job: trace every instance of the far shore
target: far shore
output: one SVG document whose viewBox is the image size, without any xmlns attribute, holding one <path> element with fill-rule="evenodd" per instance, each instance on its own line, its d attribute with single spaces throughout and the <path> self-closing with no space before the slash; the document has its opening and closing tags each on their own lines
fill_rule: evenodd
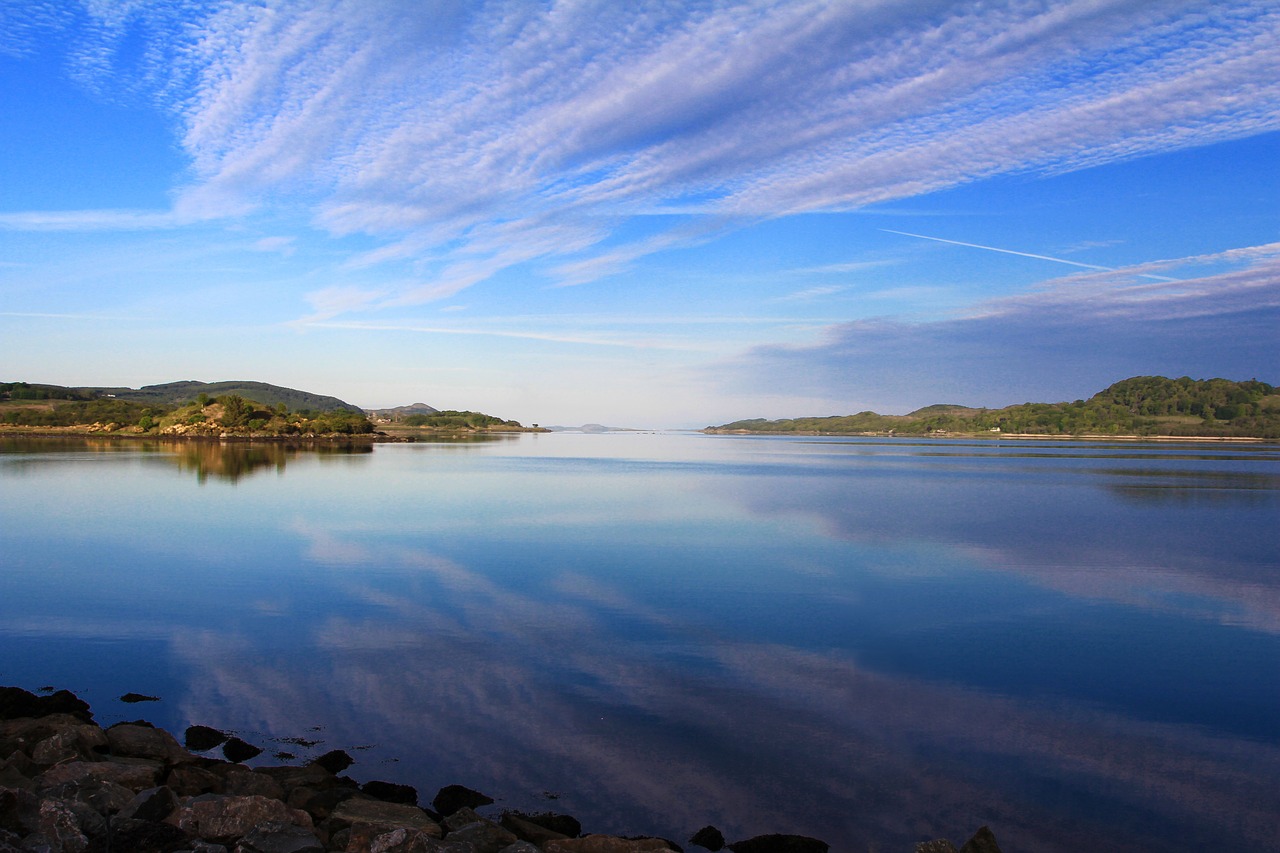
<svg viewBox="0 0 1280 853">
<path fill-rule="evenodd" d="M 708 428 L 699 431 L 709 435 L 760 436 L 847 437 L 885 438 L 934 440 L 955 438 L 993 440 L 1009 439 L 1028 440 L 1074 440 L 1099 441 L 1221 443 L 1280 443 L 1280 439 L 1257 437 L 1233 436 L 1189 436 L 1122 434 L 1063 434 L 968 432 L 902 433 L 888 431 L 860 432 L 790 431 L 757 431 L 741 429 L 732 430 L 713 428 Z"/>
</svg>

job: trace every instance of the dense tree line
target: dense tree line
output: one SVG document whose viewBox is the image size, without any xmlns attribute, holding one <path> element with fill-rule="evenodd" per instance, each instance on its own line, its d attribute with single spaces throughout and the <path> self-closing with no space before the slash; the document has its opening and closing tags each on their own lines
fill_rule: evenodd
<svg viewBox="0 0 1280 853">
<path fill-rule="evenodd" d="M 271 406 L 234 394 L 227 394 L 211 399 L 203 392 L 195 400 L 177 405 L 156 405 L 110 397 L 81 400 L 57 400 L 47 397 L 25 397 L 26 388 L 17 388 L 19 396 L 14 397 L 12 388 L 4 388 L 10 402 L 0 412 L 0 424 L 35 427 L 72 427 L 97 425 L 133 428 L 134 432 L 157 432 L 161 434 L 214 435 L 230 432 L 234 434 L 288 436 L 343 434 L 352 435 L 373 433 L 373 424 L 362 414 L 346 410 L 290 412 L 283 402 Z"/>
<path fill-rule="evenodd" d="M 1254 380 L 1239 382 L 1222 379 L 1197 380 L 1146 376 L 1122 380 L 1086 400 L 1058 403 L 1026 403 L 998 409 L 978 409 L 959 406 L 931 406 L 901 417 L 864 412 L 855 415 L 774 420 L 750 419 L 708 429 L 712 431 L 741 431 L 767 433 L 875 433 L 924 434 L 989 432 L 1052 435 L 1158 435 L 1280 438 L 1280 396 L 1272 385 Z"/>
<path fill-rule="evenodd" d="M 401 423 L 407 426 L 447 430 L 475 430 L 498 427 L 508 427 L 521 428 L 518 422 L 499 418 L 481 413 L 470 411 L 445 410 L 428 414 L 413 414 L 405 417 Z"/>
</svg>

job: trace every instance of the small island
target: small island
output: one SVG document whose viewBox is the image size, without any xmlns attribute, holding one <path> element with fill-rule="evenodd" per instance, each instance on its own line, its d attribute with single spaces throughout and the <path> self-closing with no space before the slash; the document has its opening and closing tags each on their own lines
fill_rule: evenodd
<svg viewBox="0 0 1280 853">
<path fill-rule="evenodd" d="M 541 431 L 524 427 L 518 422 L 471 411 L 440 411 L 421 403 L 398 409 L 367 412 L 337 398 L 259 382 L 248 381 L 202 382 L 189 380 L 133 389 L 121 387 L 78 387 L 20 382 L 0 383 L 0 431 L 28 435 L 91 435 L 207 439 L 303 440 L 414 440 L 418 435 Z"/>
<path fill-rule="evenodd" d="M 1140 376 L 1119 381 L 1088 399 L 1056 403 L 1026 403 L 995 409 L 943 404 L 933 405 L 902 415 L 882 415 L 868 410 L 855 415 L 768 420 L 761 418 L 736 421 L 702 430 L 710 434 L 865 435 L 1045 437 L 1157 438 L 1263 440 L 1280 438 L 1280 390 L 1266 382 Z"/>
</svg>

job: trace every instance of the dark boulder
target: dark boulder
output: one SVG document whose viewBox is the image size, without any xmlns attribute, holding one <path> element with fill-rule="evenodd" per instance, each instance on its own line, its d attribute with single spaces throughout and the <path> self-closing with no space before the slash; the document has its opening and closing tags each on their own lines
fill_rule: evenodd
<svg viewBox="0 0 1280 853">
<path fill-rule="evenodd" d="M 129 692 L 119 697 L 119 700 L 126 703 L 154 702 L 160 701 L 160 697 L 141 694 L 133 692 Z"/>
<path fill-rule="evenodd" d="M 112 819 L 110 836 L 96 840 L 90 848 L 90 853 L 108 853 L 112 851 L 129 851 L 133 853 L 171 853 L 175 851 L 191 849 L 192 838 L 180 828 L 167 823 L 117 817 Z"/>
<path fill-rule="evenodd" d="M 355 761 L 345 750 L 337 749 L 326 753 L 313 760 L 311 764 L 316 765 L 333 774 L 338 774 L 350 767 Z"/>
<path fill-rule="evenodd" d="M 476 808 L 494 803 L 493 799 L 484 794 L 461 785 L 453 784 L 440 789 L 433 801 L 433 807 L 441 814 L 447 816 L 463 808 Z"/>
<path fill-rule="evenodd" d="M 366 783 L 359 788 L 362 792 L 376 799 L 388 802 L 418 805 L 418 796 L 416 788 L 412 786 L 374 780 Z"/>
<path fill-rule="evenodd" d="M 238 737 L 232 737 L 223 744 L 222 750 L 227 759 L 234 763 L 239 763 L 253 758 L 261 754 L 263 750 L 246 742 Z"/>
<path fill-rule="evenodd" d="M 689 839 L 690 843 L 712 851 L 718 851 L 724 848 L 726 841 L 723 835 L 716 827 L 708 825 L 699 830 Z"/>
<path fill-rule="evenodd" d="M 60 713 L 69 714 L 85 722 L 93 722 L 89 704 L 68 691 L 61 690 L 47 696 L 38 696 L 18 687 L 0 687 L 0 719 L 37 718 Z"/>
<path fill-rule="evenodd" d="M 993 832 L 986 826 L 982 826 L 975 833 L 961 848 L 960 853 L 1001 853 Z"/>
<path fill-rule="evenodd" d="M 828 853 L 830 845 L 820 840 L 805 836 L 781 834 L 771 834 L 758 836 L 726 845 L 734 853 Z"/>
<path fill-rule="evenodd" d="M 227 734 L 212 728 L 201 725 L 192 725 L 185 730 L 184 743 L 187 749 L 199 752 L 210 750 L 226 742 L 230 738 Z"/>
</svg>

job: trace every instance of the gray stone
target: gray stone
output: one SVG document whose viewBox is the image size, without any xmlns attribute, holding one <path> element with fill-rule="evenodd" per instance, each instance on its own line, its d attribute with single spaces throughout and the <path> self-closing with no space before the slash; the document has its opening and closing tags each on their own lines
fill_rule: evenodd
<svg viewBox="0 0 1280 853">
<path fill-rule="evenodd" d="M 541 853 L 540 848 L 534 844 L 528 841 L 521 840 L 502 849 L 499 853 Z"/>
<path fill-rule="evenodd" d="M 0 788 L 0 828 L 21 835 L 25 835 L 37 830 L 39 823 L 39 800 L 32 792 L 25 789 Z"/>
<path fill-rule="evenodd" d="M 89 848 L 89 839 L 83 828 L 79 819 L 69 804 L 56 800 L 43 800 L 39 807 L 37 833 L 45 839 L 54 853 L 83 853 Z"/>
<path fill-rule="evenodd" d="M 132 723 L 125 723 L 112 726 L 105 733 L 112 754 L 116 756 L 141 758 L 174 764 L 194 761 L 195 757 L 181 746 L 174 737 L 164 730 Z"/>
<path fill-rule="evenodd" d="M 957 849 L 952 842 L 946 839 L 936 839 L 917 843 L 915 847 L 915 853 L 958 853 Z"/>
<path fill-rule="evenodd" d="M 159 822 L 165 820 L 178 806 L 177 798 L 172 790 L 166 786 L 159 786 L 139 792 L 119 813 L 119 817 L 123 819 L 135 819 Z"/>
<path fill-rule="evenodd" d="M 111 822 L 112 833 L 110 851 L 129 851 L 129 853 L 173 853 L 180 850 L 192 850 L 195 842 L 181 829 L 171 824 L 132 819 L 123 819 L 116 817 Z"/>
<path fill-rule="evenodd" d="M 223 794 L 243 796 L 257 795 L 282 800 L 286 797 L 283 786 L 272 777 L 239 765 L 232 764 L 217 766 L 213 771 L 223 777 Z"/>
<path fill-rule="evenodd" d="M 982 826 L 975 833 L 961 848 L 960 853 L 1001 853 L 1000 849 L 992 832 L 987 826 Z"/>
<path fill-rule="evenodd" d="M 288 807 L 281 801 L 259 796 L 202 795 L 183 803 L 177 811 L 177 825 L 191 835 L 219 842 L 233 841 L 245 835 L 258 825 L 267 821 L 280 821 L 310 828 L 312 824 L 310 817 L 306 812 Z"/>
<path fill-rule="evenodd" d="M 676 849 L 664 839 L 652 838 L 630 839 L 612 836 L 594 834 L 579 838 L 569 838 L 549 841 L 542 849 L 547 853 L 649 853 L 654 850 L 662 853 Z"/>
<path fill-rule="evenodd" d="M 88 805 L 100 814 L 112 814 L 121 810 L 136 796 L 133 790 L 109 781 L 89 780 L 66 782 L 43 791 L 43 796 L 78 802 Z"/>
<path fill-rule="evenodd" d="M 535 823 L 516 813 L 505 813 L 500 820 L 501 825 L 522 840 L 540 846 L 551 840 L 571 837 L 561 833 L 557 832 Z"/>
<path fill-rule="evenodd" d="M 37 743 L 31 751 L 31 758 L 36 764 L 48 766 L 72 760 L 102 760 L 101 752 L 108 746 L 107 737 L 99 727 L 91 725 L 79 724 L 61 730 Z"/>
<path fill-rule="evenodd" d="M 51 767 L 35 779 L 37 790 L 45 790 L 67 782 L 107 781 L 135 791 L 153 787 L 157 784 L 160 767 L 152 764 L 110 761 L 91 762 L 73 761 Z"/>
<path fill-rule="evenodd" d="M 389 829 L 402 828 L 418 830 L 439 839 L 442 834 L 440 826 L 432 820 L 421 808 L 404 804 L 397 804 L 362 798 L 352 798 L 338 804 L 330 816 L 330 822 L 340 826 L 351 826 L 362 824 Z"/>
<path fill-rule="evenodd" d="M 171 769 L 166 779 L 166 783 L 178 797 L 192 797 L 210 793 L 224 793 L 224 777 L 208 769 L 192 765 L 180 765 Z"/>
<path fill-rule="evenodd" d="M 324 853 L 324 847 L 311 829 L 298 826 L 288 823 L 270 821 L 258 825 L 242 838 L 235 849 L 236 853 Z"/>
<path fill-rule="evenodd" d="M 491 821 L 480 820 L 450 831 L 446 837 L 447 841 L 468 843 L 474 847 L 477 853 L 495 853 L 519 841 L 516 835 Z"/>
</svg>

